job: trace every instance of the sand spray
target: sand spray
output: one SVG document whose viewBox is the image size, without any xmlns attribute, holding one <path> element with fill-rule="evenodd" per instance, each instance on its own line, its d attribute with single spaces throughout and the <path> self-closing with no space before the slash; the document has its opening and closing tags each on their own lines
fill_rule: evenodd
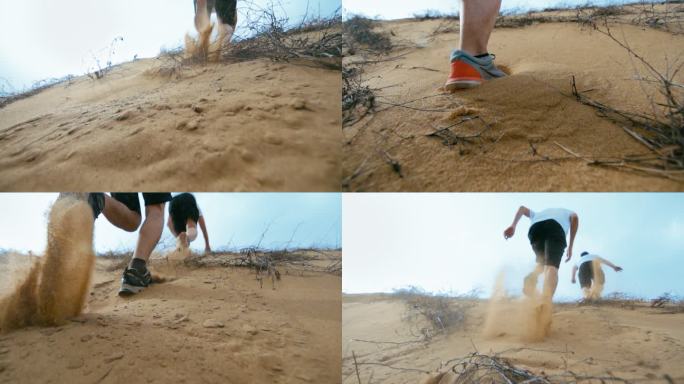
<svg viewBox="0 0 684 384">
<path fill-rule="evenodd" d="M 225 34 L 220 34 L 218 40 L 212 42 L 212 33 L 214 29 L 214 24 L 209 24 L 204 30 L 200 32 L 198 38 L 196 39 L 187 34 L 185 36 L 185 59 L 191 59 L 198 60 L 202 62 L 217 62 L 221 59 L 222 44 Z"/>
<path fill-rule="evenodd" d="M 33 325 L 60 325 L 68 319 L 79 315 L 83 309 L 90 286 L 90 282 L 95 259 L 93 248 L 93 234 L 94 222 L 91 209 L 86 202 L 67 197 L 57 200 L 51 208 L 49 215 L 47 248 L 44 256 L 35 262 L 24 279 L 17 284 L 13 292 L 0 300 L 0 332 L 6 332 L 10 330 Z"/>
<path fill-rule="evenodd" d="M 508 296 L 504 287 L 505 275 L 502 271 L 498 276 L 489 302 L 482 334 L 488 338 L 494 338 L 506 336 L 512 336 L 528 342 L 542 341 L 550 332 L 552 313 L 552 300 L 545 299 L 537 290 L 531 297 L 514 298 Z"/>
</svg>

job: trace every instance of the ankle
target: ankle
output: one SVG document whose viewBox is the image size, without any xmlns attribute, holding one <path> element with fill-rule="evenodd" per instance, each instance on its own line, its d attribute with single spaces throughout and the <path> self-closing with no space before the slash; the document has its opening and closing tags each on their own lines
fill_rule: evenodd
<svg viewBox="0 0 684 384">
<path fill-rule="evenodd" d="M 488 50 L 486 45 L 476 44 L 469 44 L 463 43 L 460 49 L 465 52 L 471 55 L 471 56 L 478 57 L 488 55 Z"/>
<path fill-rule="evenodd" d="M 129 264 L 129 268 L 137 270 L 139 272 L 143 273 L 147 271 L 146 262 L 144 259 L 136 258 L 134 257 Z"/>
</svg>

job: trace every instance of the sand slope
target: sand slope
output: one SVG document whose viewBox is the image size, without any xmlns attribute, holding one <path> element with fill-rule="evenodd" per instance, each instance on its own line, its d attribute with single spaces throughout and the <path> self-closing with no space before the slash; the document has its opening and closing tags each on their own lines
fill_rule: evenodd
<svg viewBox="0 0 684 384">
<path fill-rule="evenodd" d="M 343 297 L 343 383 L 353 383 L 357 381 L 352 355 L 353 350 L 359 363 L 370 362 L 384 364 L 399 368 L 411 368 L 433 372 L 450 359 L 464 357 L 476 350 L 486 354 L 498 353 L 516 366 L 528 369 L 537 374 L 559 374 L 570 370 L 580 375 L 604 376 L 611 375 L 627 379 L 660 379 L 652 382 L 666 382 L 663 377 L 666 373 L 677 382 L 684 382 L 684 368 L 681 363 L 684 358 L 684 314 L 669 314 L 665 311 L 642 307 L 635 308 L 580 306 L 576 304 L 557 305 L 554 311 L 551 335 L 541 342 L 525 343 L 510 334 L 488 339 L 481 334 L 487 310 L 487 302 L 481 302 L 467 312 L 465 326 L 446 335 L 437 335 L 430 343 L 378 344 L 362 342 L 353 339 L 401 343 L 418 339 L 415 331 L 424 325 L 404 320 L 406 308 L 402 300 L 387 296 L 357 295 Z M 423 373 L 390 368 L 383 366 L 362 364 L 359 368 L 363 381 L 372 376 L 375 383 L 419 383 L 429 375 Z"/>
<path fill-rule="evenodd" d="M 274 291 L 268 282 L 262 290 L 249 269 L 167 267 L 157 264 L 155 270 L 164 272 L 175 279 L 152 287 L 129 299 L 118 298 L 120 271 L 104 269 L 108 264 L 99 260 L 92 293 L 85 314 L 64 326 L 53 328 L 29 328 L 0 336 L 0 382 L 141 383 L 193 382 L 330 383 L 339 382 L 340 358 L 340 276 L 282 269 L 283 277 Z"/>
<path fill-rule="evenodd" d="M 99 81 L 84 77 L 54 87 L 0 109 L 0 191 L 91 190 L 185 190 L 189 184 L 194 190 L 215 191 L 339 191 L 340 167 L 340 146 L 339 71 L 323 69 L 306 63 L 276 63 L 266 60 L 232 63 L 186 66 L 179 72 L 169 71 L 169 61 L 152 59 L 133 62 L 117 67 Z"/>
<path fill-rule="evenodd" d="M 558 143 L 584 156 L 604 158 L 648 153 L 644 147 L 625 133 L 622 128 L 598 116 L 592 108 L 579 104 L 571 94 L 571 77 L 575 74 L 579 90 L 596 99 L 618 108 L 642 111 L 649 106 L 640 84 L 634 80 L 637 67 L 626 52 L 607 37 L 575 23 L 548 23 L 519 28 L 495 29 L 490 44 L 490 51 L 496 54 L 498 63 L 510 68 L 512 76 L 488 83 L 477 89 L 445 94 L 439 89 L 448 76 L 450 51 L 458 44 L 458 32 L 434 33 L 447 27 L 457 29 L 457 22 L 440 20 L 400 20 L 381 23 L 375 30 L 391 33 L 396 48 L 386 56 L 363 57 L 359 55 L 345 58 L 345 65 L 364 60 L 381 60 L 363 65 L 363 79 L 378 95 L 376 112 L 344 130 L 343 171 L 347 189 L 357 191 L 454 191 L 572 191 L 683 190 L 684 185 L 680 182 L 639 174 L 589 166 L 561 149 Z M 681 57 L 684 47 L 684 36 L 630 25 L 613 26 L 614 35 L 627 42 L 661 71 Z M 464 115 L 479 116 L 485 121 L 475 120 L 453 127 L 452 131 L 462 136 L 481 135 L 448 147 L 439 139 L 425 135 L 458 122 Z M 401 165 L 401 175 L 391 166 L 392 162 Z"/>
</svg>

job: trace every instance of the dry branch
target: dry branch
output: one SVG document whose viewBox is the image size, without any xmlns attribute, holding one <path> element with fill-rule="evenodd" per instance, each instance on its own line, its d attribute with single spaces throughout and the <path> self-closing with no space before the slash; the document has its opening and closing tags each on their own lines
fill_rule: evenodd
<svg viewBox="0 0 684 384">
<path fill-rule="evenodd" d="M 292 27 L 288 16 L 279 16 L 275 8 L 282 8 L 281 4 L 272 2 L 263 8 L 253 3 L 248 3 L 246 21 L 241 23 L 241 28 L 247 30 L 250 37 L 236 40 L 223 55 L 222 60 L 251 60 L 259 58 L 268 58 L 275 61 L 288 61 L 296 59 L 303 59 L 331 69 L 341 70 L 342 46 L 342 23 L 340 9 L 336 10 L 330 17 L 307 20 L 306 15 L 299 24 Z"/>
</svg>

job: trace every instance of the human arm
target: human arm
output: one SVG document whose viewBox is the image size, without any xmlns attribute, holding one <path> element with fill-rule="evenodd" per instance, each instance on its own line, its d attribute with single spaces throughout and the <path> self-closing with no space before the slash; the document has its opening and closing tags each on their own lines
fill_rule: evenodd
<svg viewBox="0 0 684 384">
<path fill-rule="evenodd" d="M 569 262 L 572 256 L 572 252 L 574 243 L 579 224 L 579 219 L 577 213 L 572 213 L 570 216 L 570 241 L 568 246 L 567 255 L 565 262 Z"/>
<path fill-rule="evenodd" d="M 622 268 L 614 264 L 608 260 L 600 257 L 597 257 L 598 260 L 602 263 L 612 268 L 615 272 L 619 272 L 623 270 Z"/>
<path fill-rule="evenodd" d="M 520 206 L 514 218 L 512 225 L 507 228 L 504 232 L 504 239 L 508 239 L 514 236 L 515 232 L 515 229 L 519 221 L 522 217 L 523 216 L 530 217 L 530 211 L 527 207 L 523 206 Z"/>
<path fill-rule="evenodd" d="M 199 217 L 199 221 L 198 222 L 204 238 L 205 244 L 205 253 L 210 253 L 211 249 L 209 241 L 208 232 L 206 227 L 206 223 L 203 215 Z"/>
<path fill-rule="evenodd" d="M 578 269 L 578 268 L 575 264 L 572 269 L 572 276 L 571 281 L 574 285 L 576 282 L 576 273 Z"/>
</svg>

